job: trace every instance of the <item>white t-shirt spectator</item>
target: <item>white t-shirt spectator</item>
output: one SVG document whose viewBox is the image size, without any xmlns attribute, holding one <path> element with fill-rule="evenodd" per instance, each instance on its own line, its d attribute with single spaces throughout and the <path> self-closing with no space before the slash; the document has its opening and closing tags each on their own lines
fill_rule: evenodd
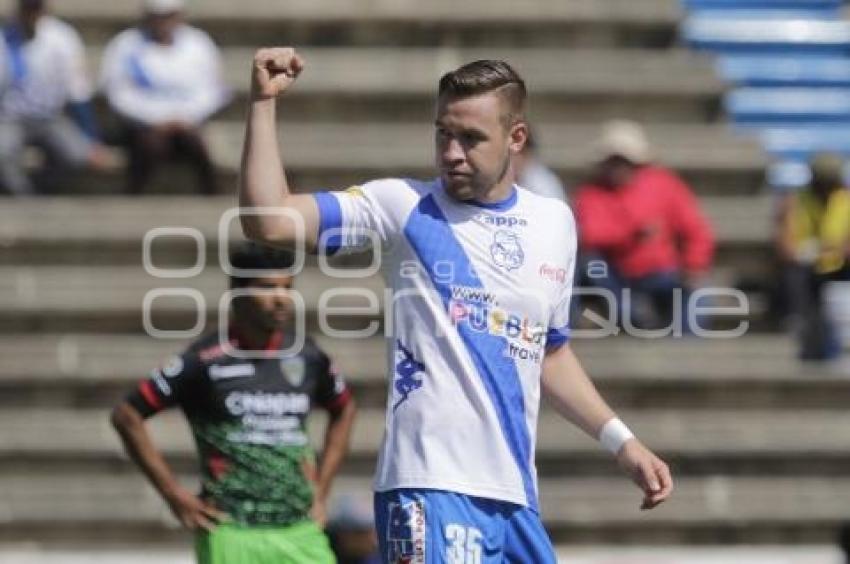
<svg viewBox="0 0 850 564">
<path fill-rule="evenodd" d="M 92 86 L 86 71 L 84 47 L 81 38 L 71 26 L 52 16 L 43 16 L 38 20 L 34 37 L 28 41 L 14 21 L 3 28 L 3 39 L 0 46 L 0 113 L 7 117 L 27 117 L 50 118 L 60 113 L 68 102 L 84 102 L 92 96 Z"/>
<path fill-rule="evenodd" d="M 131 120 L 150 125 L 176 120 L 199 124 L 227 103 L 229 96 L 222 79 L 220 52 L 209 35 L 199 29 L 184 25 L 175 31 L 173 44 L 163 45 L 152 41 L 142 29 L 134 28 L 121 32 L 107 46 L 102 65 L 101 78 L 102 87 L 112 108 L 121 115 Z"/>
</svg>

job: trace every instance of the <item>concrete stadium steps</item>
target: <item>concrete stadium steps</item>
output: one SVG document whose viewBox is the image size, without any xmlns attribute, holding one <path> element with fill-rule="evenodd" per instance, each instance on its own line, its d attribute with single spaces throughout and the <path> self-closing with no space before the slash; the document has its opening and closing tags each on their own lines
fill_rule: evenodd
<svg viewBox="0 0 850 564">
<path fill-rule="evenodd" d="M 179 227 L 198 231 L 204 241 L 207 264 L 217 265 L 219 231 L 222 225 L 231 238 L 238 239 L 241 233 L 235 214 L 236 200 L 231 196 L 205 198 L 156 196 L 134 199 L 106 196 L 87 198 L 62 197 L 4 201 L 0 209 L 0 266 L 25 265 L 59 267 L 63 265 L 133 265 L 141 271 L 143 240 L 151 229 Z M 767 250 L 771 238 L 774 203 L 769 195 L 757 197 L 703 197 L 701 204 L 717 235 L 721 256 L 737 249 L 749 254 L 753 249 Z M 152 257 L 156 265 L 163 268 L 192 267 L 197 259 L 197 244 L 189 235 L 164 235 L 152 246 Z M 368 264 L 369 257 L 335 258 L 332 264 Z M 307 264 L 316 264 L 314 258 L 307 257 Z"/>
<path fill-rule="evenodd" d="M 574 543 L 605 542 L 614 543 L 697 542 L 716 537 L 718 531 L 730 542 L 763 543 L 806 543 L 831 542 L 837 528 L 848 516 L 850 484 L 846 478 L 827 479 L 815 477 L 786 478 L 714 477 L 703 478 L 685 477 L 678 480 L 676 494 L 668 503 L 650 512 L 639 512 L 640 494 L 624 476 L 600 478 L 563 478 L 543 479 L 540 484 L 543 516 L 553 541 Z M 26 475 L 6 474 L 0 477 L 0 512 L 4 518 L 0 530 L 0 541 L 54 541 L 64 538 L 108 544 L 124 541 L 148 539 L 153 546 L 189 536 L 179 530 L 162 502 L 139 474 L 112 474 L 93 482 L 89 475 L 69 473 L 60 478 L 51 473 L 31 473 Z M 334 492 L 369 490 L 369 480 L 339 479 Z"/>
<path fill-rule="evenodd" d="M 301 169 L 400 170 L 426 171 L 433 170 L 433 126 L 427 122 L 375 124 L 337 124 L 290 122 L 281 124 L 279 136 L 286 165 Z M 669 167 L 682 171 L 717 170 L 747 172 L 766 163 L 765 157 L 757 142 L 735 136 L 727 127 L 686 124 L 649 124 L 646 129 L 655 156 Z M 594 162 L 593 141 L 598 137 L 599 127 L 598 123 L 569 125 L 552 122 L 540 123 L 539 131 L 542 157 L 558 170 L 580 170 Z M 219 164 L 223 168 L 237 168 L 244 127 L 241 122 L 218 122 L 209 126 L 209 142 Z"/>
<path fill-rule="evenodd" d="M 223 273 L 210 271 L 190 279 L 167 279 L 148 276 L 141 267 L 92 267 L 88 268 L 37 266 L 33 267 L 0 267 L 0 334 L 43 332 L 61 333 L 75 331 L 137 333 L 144 330 L 146 318 L 150 326 L 163 331 L 191 331 L 195 326 L 214 328 L 220 312 L 228 310 L 227 280 Z M 296 325 L 309 330 L 317 330 L 325 325 L 340 330 L 365 329 L 375 323 L 378 331 L 388 311 L 387 305 L 392 298 L 377 275 L 357 280 L 316 275 L 300 274 L 295 283 L 295 299 L 303 300 L 303 305 L 296 305 Z M 743 294 L 748 301 L 738 313 L 725 312 L 705 328 L 735 326 L 738 320 L 760 321 L 768 313 L 761 294 Z M 715 305 L 740 306 L 739 302 L 724 298 Z M 580 325 L 587 329 L 599 327 Z M 357 307 L 357 311 L 343 310 Z M 369 291 L 368 298 L 361 293 Z"/>
<path fill-rule="evenodd" d="M 691 476 L 724 475 L 751 476 L 775 476 L 805 474 L 815 476 L 842 476 L 850 469 L 850 434 L 830 431 L 849 428 L 850 415 L 838 410 L 803 410 L 741 409 L 679 410 L 654 406 L 649 410 L 620 409 L 620 415 L 678 474 Z M 0 438 L 0 458 L 6 471 L 24 472 L 50 466 L 65 471 L 87 468 L 94 476 L 119 471 L 131 472 L 133 468 L 120 449 L 118 438 L 108 423 L 109 409 L 95 409 L 5 408 L 0 416 L 5 435 Z M 537 464 L 542 477 L 571 476 L 603 476 L 618 473 L 610 455 L 576 428 L 547 408 L 541 415 L 538 431 Z M 364 407 L 360 412 L 344 469 L 345 475 L 372 475 L 385 423 L 385 409 Z M 154 441 L 178 469 L 192 473 L 197 466 L 192 440 L 183 417 L 174 410 L 151 420 L 150 426 Z M 321 444 L 325 416 L 313 416 L 310 428 L 314 444 Z"/>
<path fill-rule="evenodd" d="M 170 288 L 178 288 L 181 295 L 151 298 L 149 310 L 152 326 L 168 330 L 188 330 L 197 324 L 205 325 L 202 315 L 212 323 L 218 318 L 218 312 L 229 307 L 224 294 L 228 287 L 228 279 L 218 268 L 208 269 L 202 274 L 189 279 L 159 278 L 148 275 L 140 265 L 131 267 L 91 266 L 86 268 L 41 266 L 35 267 L 1 267 L 0 275 L 0 333 L 68 331 L 83 327 L 91 331 L 137 332 L 143 330 L 143 315 L 145 300 L 152 289 L 168 294 Z M 312 269 L 300 274 L 294 287 L 304 304 L 303 308 L 296 306 L 309 327 L 315 327 L 318 321 L 316 314 L 322 296 L 330 296 L 329 291 L 341 287 L 369 291 L 383 304 L 384 285 L 378 276 L 341 281 Z M 332 327 L 346 328 L 363 327 L 373 320 L 381 320 L 383 315 L 381 310 L 358 316 L 345 314 L 327 315 Z M 360 295 L 348 293 L 328 299 L 329 307 L 368 307 L 368 302 Z"/>
<path fill-rule="evenodd" d="M 227 0 L 204 0 L 191 3 L 188 11 L 191 22 L 208 29 L 221 43 L 278 44 L 282 41 L 297 44 L 406 45 L 553 45 L 566 46 L 589 45 L 623 45 L 668 46 L 676 37 L 675 26 L 682 12 L 676 0 L 614 0 L 603 2 L 592 0 L 565 0 L 555 3 L 544 0 L 526 0 L 520 7 L 508 0 L 489 2 L 474 1 L 459 5 L 449 0 L 421 3 L 410 0 L 375 2 L 367 0 L 339 3 L 332 0 L 304 0 L 275 4 L 254 0 L 241 2 L 237 11 Z M 137 4 L 122 2 L 106 5 L 95 0 L 64 0 L 56 5 L 56 12 L 79 26 L 89 41 L 103 41 L 138 18 Z M 5 14 L 12 4 L 12 0 L 2 0 L 0 7 Z"/>
<path fill-rule="evenodd" d="M 718 115 L 724 84 L 714 75 L 711 59 L 682 50 L 612 49 L 538 49 L 378 48 L 325 48 L 307 47 L 302 50 L 308 67 L 280 106 L 280 117 L 286 122 L 381 122 L 418 121 L 427 123 L 432 119 L 437 81 L 443 73 L 470 61 L 487 58 L 506 59 L 525 77 L 530 93 L 530 117 L 533 123 L 564 122 L 585 124 L 622 115 L 647 121 L 707 123 Z M 248 78 L 254 49 L 228 47 L 223 52 L 224 78 L 234 94 L 234 101 L 218 115 L 217 119 L 242 120 L 248 99 Z M 89 56 L 89 68 L 98 68 L 102 50 L 91 49 Z"/>
<path fill-rule="evenodd" d="M 342 187 L 385 176 L 433 177 L 433 128 L 426 119 L 422 121 L 402 123 L 331 123 L 294 121 L 282 122 L 280 130 L 281 146 L 291 185 L 303 190 L 325 187 Z M 656 159 L 683 175 L 699 195 L 753 195 L 763 187 L 767 157 L 755 139 L 737 136 L 725 126 L 699 124 L 646 123 Z M 593 144 L 599 133 L 599 123 L 569 125 L 547 121 L 539 124 L 542 158 L 573 188 L 586 174 L 594 159 Z M 207 137 L 213 159 L 217 166 L 219 190 L 233 193 L 245 126 L 239 121 L 213 121 L 207 128 Z M 194 180 L 185 166 L 166 163 L 155 176 L 149 193 L 178 194 L 196 193 Z M 83 173 L 69 179 L 68 192 L 87 194 L 121 193 L 123 183 L 118 170 L 101 174 Z M 611 117 L 624 117 L 624 113 L 616 112 Z"/>
<path fill-rule="evenodd" d="M 575 339 L 572 346 L 605 397 L 617 408 L 709 409 L 713 406 L 725 409 L 787 409 L 796 410 L 841 408 L 850 402 L 850 370 L 846 363 L 824 366 L 803 364 L 795 359 L 795 344 L 787 337 L 762 335 L 730 340 L 680 339 L 651 340 L 627 338 Z M 7 336 L 0 340 L 0 403 L 5 409 L 33 405 L 55 408 L 108 408 L 125 395 L 139 379 L 185 346 L 183 341 L 156 340 L 143 335 L 48 334 L 27 336 Z M 363 406 L 381 408 L 385 405 L 386 379 L 384 339 L 378 337 L 362 340 L 332 339 L 316 333 L 316 341 L 336 359 Z"/>
</svg>

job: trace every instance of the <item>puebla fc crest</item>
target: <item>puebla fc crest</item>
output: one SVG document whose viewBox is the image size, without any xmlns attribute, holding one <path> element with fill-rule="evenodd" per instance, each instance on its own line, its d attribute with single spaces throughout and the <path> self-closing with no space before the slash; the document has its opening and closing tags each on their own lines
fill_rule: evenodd
<svg viewBox="0 0 850 564">
<path fill-rule="evenodd" d="M 289 384 L 295 387 L 300 387 L 304 382 L 306 374 L 306 364 L 304 359 L 298 356 L 279 359 L 280 369 Z"/>
<path fill-rule="evenodd" d="M 517 234 L 504 230 L 500 230 L 495 233 L 493 242 L 490 247 L 491 255 L 495 264 L 500 267 L 509 270 L 513 270 L 519 268 L 524 262 L 524 252 L 521 246 L 519 238 Z"/>
</svg>

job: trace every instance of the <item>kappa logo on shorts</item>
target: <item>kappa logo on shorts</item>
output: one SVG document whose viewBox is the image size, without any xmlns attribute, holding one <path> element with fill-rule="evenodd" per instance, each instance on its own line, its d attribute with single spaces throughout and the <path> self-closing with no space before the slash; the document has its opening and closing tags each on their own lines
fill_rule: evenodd
<svg viewBox="0 0 850 564">
<path fill-rule="evenodd" d="M 418 500 L 401 504 L 392 502 L 388 506 L 388 515 L 387 546 L 388 550 L 387 561 L 391 564 L 426 564 L 426 517 L 424 501 Z"/>
</svg>

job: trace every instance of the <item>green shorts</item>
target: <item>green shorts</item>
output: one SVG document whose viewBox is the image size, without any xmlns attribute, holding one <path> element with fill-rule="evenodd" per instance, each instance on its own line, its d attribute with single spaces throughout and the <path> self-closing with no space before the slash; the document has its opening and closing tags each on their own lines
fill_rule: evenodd
<svg viewBox="0 0 850 564">
<path fill-rule="evenodd" d="M 283 527 L 265 526 L 248 526 L 232 524 L 220 524 L 212 533 L 202 532 L 196 535 L 195 549 L 198 564 L 336 564 L 336 559 L 330 547 L 328 539 L 321 529 L 312 520 Z"/>
</svg>

